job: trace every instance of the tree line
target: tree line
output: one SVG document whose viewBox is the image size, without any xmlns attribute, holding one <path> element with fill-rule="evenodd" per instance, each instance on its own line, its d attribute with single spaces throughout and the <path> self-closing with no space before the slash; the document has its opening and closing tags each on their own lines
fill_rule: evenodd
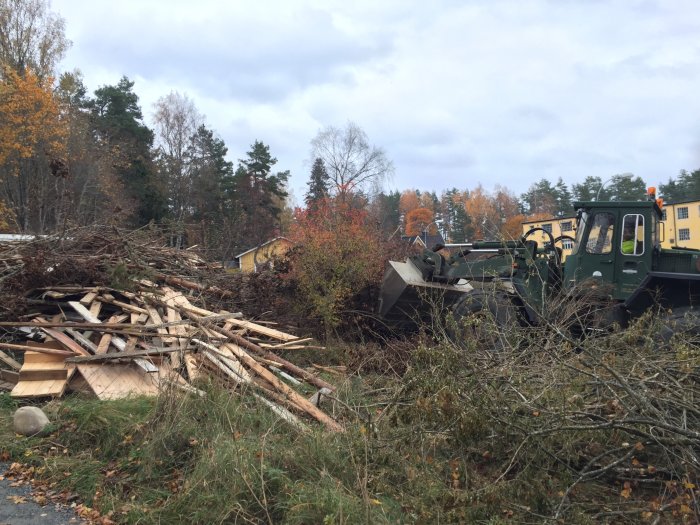
<svg viewBox="0 0 700 525">
<path fill-rule="evenodd" d="M 89 93 L 79 70 L 55 75 L 56 66 L 69 47 L 62 18 L 49 10 L 48 0 L 0 0 L 0 226 L 6 231 L 42 234 L 95 223 L 133 228 L 151 224 L 164 229 L 175 246 L 198 244 L 215 259 L 225 260 L 276 235 L 286 234 L 302 210 L 291 210 L 288 200 L 289 171 L 279 170 L 269 146 L 256 138 L 235 164 L 228 159 L 228 146 L 207 123 L 188 96 L 173 91 L 156 101 L 152 126 L 146 124 L 133 81 L 126 77 Z M 555 183 L 542 178 L 519 197 L 503 186 L 488 192 L 480 185 L 472 189 L 453 188 L 442 192 L 411 190 L 384 192 L 383 184 L 394 168 L 383 149 L 371 143 L 363 129 L 350 121 L 343 127 L 324 127 L 310 142 L 311 167 L 304 204 L 311 213 L 330 198 L 344 210 L 364 210 L 367 222 L 384 238 L 439 232 L 451 242 L 519 235 L 523 219 L 570 214 L 573 200 L 619 200 L 644 198 L 645 182 L 630 174 L 614 175 L 609 182 L 593 176 L 569 188 L 560 177 Z M 682 173 L 659 187 L 667 201 L 700 197 L 700 170 Z"/>
</svg>

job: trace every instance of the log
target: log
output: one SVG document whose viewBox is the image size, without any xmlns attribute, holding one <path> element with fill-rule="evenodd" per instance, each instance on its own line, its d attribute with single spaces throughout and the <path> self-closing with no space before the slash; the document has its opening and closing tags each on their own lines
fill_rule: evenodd
<svg viewBox="0 0 700 525">
<path fill-rule="evenodd" d="M 330 430 L 337 432 L 341 432 L 345 430 L 341 425 L 311 403 L 305 398 L 281 381 L 271 372 L 262 366 L 251 356 L 241 348 L 233 344 L 229 343 L 222 346 L 233 352 L 248 368 L 267 381 L 279 392 L 300 408 L 323 424 Z"/>
<path fill-rule="evenodd" d="M 336 388 L 322 379 L 316 376 L 271 352 L 266 350 L 255 344 L 248 341 L 244 338 L 228 330 L 217 327 L 210 327 L 211 330 L 227 337 L 232 341 L 244 348 L 254 351 L 263 357 L 280 365 L 293 374 L 320 388 L 328 388 L 333 392 Z"/>
</svg>

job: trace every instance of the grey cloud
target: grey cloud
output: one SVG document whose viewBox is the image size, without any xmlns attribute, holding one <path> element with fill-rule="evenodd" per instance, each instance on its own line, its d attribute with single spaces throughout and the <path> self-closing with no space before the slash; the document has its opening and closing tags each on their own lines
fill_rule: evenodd
<svg viewBox="0 0 700 525">
<path fill-rule="evenodd" d="M 337 26 L 327 12 L 308 9 L 303 13 L 295 26 L 279 26 L 273 18 L 266 21 L 219 20 L 208 25 L 184 24 L 154 32 L 148 20 L 143 20 L 135 27 L 124 28 L 125 34 L 115 31 L 111 33 L 88 33 L 81 43 L 85 62 L 97 62 L 105 57 L 109 57 L 111 68 L 122 70 L 124 74 L 173 82 L 189 79 L 197 83 L 210 96 L 233 97 L 271 102 L 285 97 L 290 93 L 323 83 L 339 84 L 351 82 L 352 77 L 347 70 L 387 54 L 391 48 L 389 40 L 378 35 L 374 40 L 358 40 Z"/>
</svg>

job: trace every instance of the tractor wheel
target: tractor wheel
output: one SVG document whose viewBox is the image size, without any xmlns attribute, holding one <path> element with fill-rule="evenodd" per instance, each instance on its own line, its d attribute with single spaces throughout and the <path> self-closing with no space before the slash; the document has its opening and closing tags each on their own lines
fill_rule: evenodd
<svg viewBox="0 0 700 525">
<path fill-rule="evenodd" d="M 500 351 L 512 347 L 513 337 L 519 325 L 517 307 L 506 294 L 498 292 L 474 291 L 466 295 L 456 303 L 452 311 L 452 318 L 448 332 L 451 340 L 462 348 L 476 348 L 477 350 Z"/>
<path fill-rule="evenodd" d="M 664 342 L 668 343 L 674 335 L 682 335 L 697 340 L 700 335 L 700 311 L 690 307 L 678 307 L 662 318 L 662 327 L 659 333 L 660 339 Z"/>
</svg>

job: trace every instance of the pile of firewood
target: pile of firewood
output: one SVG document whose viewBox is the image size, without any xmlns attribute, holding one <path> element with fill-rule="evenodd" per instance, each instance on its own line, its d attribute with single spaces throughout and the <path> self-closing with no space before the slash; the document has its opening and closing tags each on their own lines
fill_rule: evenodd
<svg viewBox="0 0 700 525">
<path fill-rule="evenodd" d="M 10 390 L 13 398 L 58 397 L 69 391 L 85 392 L 103 399 L 112 399 L 132 395 L 154 395 L 166 389 L 175 389 L 202 396 L 201 382 L 217 381 L 234 390 L 250 392 L 284 419 L 300 427 L 305 426 L 300 416 L 310 416 L 336 432 L 342 427 L 318 407 L 321 397 L 332 393 L 335 388 L 312 371 L 297 366 L 278 355 L 282 351 L 313 348 L 311 339 L 303 339 L 277 329 L 272 324 L 245 320 L 242 315 L 222 308 L 208 309 L 203 305 L 220 304 L 230 292 L 201 280 L 218 271 L 192 254 L 161 247 L 151 241 L 135 246 L 122 236 L 118 242 L 104 235 L 102 245 L 93 237 L 91 254 L 102 253 L 101 261 L 80 248 L 90 243 L 77 234 L 70 242 L 42 240 L 0 249 L 0 261 L 5 262 L 5 275 L 0 275 L 0 293 L 19 295 L 17 284 L 9 291 L 6 283 L 22 283 L 25 288 L 33 281 L 25 274 L 33 273 L 37 287 L 23 291 L 22 300 L 25 311 L 9 320 L 0 322 L 0 387 Z M 127 270 L 128 286 L 118 287 L 100 282 L 111 270 L 104 260 L 115 262 Z M 85 266 L 92 265 L 89 270 L 98 276 L 87 286 Z M 71 283 L 70 272 L 64 273 L 72 265 L 81 278 Z M 37 254 L 41 261 L 31 260 L 32 249 Z"/>
</svg>

